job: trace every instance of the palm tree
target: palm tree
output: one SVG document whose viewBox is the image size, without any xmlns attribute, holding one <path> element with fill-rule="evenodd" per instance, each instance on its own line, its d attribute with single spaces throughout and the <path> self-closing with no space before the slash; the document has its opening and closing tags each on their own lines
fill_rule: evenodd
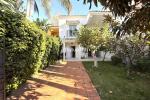
<svg viewBox="0 0 150 100">
<path fill-rule="evenodd" d="M 14 11 L 15 9 L 13 0 L 12 1 L 6 0 L 0 0 L 0 4 L 1 10 L 4 9 L 2 10 L 7 9 Z"/>
<path fill-rule="evenodd" d="M 35 0 L 27 0 L 27 7 L 26 14 L 27 18 L 29 15 L 30 17 L 33 12 L 37 12 L 39 15 L 39 9 L 37 5 L 37 1 Z M 68 14 L 70 14 L 72 7 L 70 0 L 59 0 L 59 1 L 63 7 L 67 10 Z M 50 9 L 51 5 L 50 7 L 51 0 L 41 0 L 43 6 L 47 15 L 48 15 L 49 18 L 50 16 Z M 16 0 L 16 1 L 19 5 L 19 2 L 23 1 L 21 0 Z"/>
</svg>

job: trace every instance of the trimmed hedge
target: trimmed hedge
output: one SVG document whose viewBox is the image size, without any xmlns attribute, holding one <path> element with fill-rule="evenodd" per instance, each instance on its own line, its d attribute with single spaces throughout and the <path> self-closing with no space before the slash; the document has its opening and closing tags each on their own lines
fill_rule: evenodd
<svg viewBox="0 0 150 100">
<path fill-rule="evenodd" d="M 5 62 L 6 82 L 6 87 L 7 93 L 8 93 L 17 88 L 35 73 L 36 73 L 42 68 L 49 65 L 51 61 L 52 62 L 53 62 L 57 59 L 60 42 L 58 38 L 56 37 L 49 36 L 37 26 L 33 23 L 26 19 L 24 15 L 19 12 L 14 12 L 10 10 L 0 10 L 0 37 L 5 37 L 5 47 L 5 57 L 6 55 Z"/>
</svg>

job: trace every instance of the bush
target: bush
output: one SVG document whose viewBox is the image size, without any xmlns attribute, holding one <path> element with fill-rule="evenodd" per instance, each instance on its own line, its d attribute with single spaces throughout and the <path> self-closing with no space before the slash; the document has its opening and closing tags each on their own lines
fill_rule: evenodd
<svg viewBox="0 0 150 100">
<path fill-rule="evenodd" d="M 60 47 L 60 41 L 58 37 L 53 37 L 47 36 L 46 41 L 47 42 L 45 54 L 42 61 L 43 63 L 42 68 L 48 67 L 50 64 L 54 64 L 57 59 L 58 59 Z"/>
<path fill-rule="evenodd" d="M 137 61 L 136 69 L 141 70 L 139 71 L 150 72 L 150 59 L 146 58 L 144 58 Z"/>
<path fill-rule="evenodd" d="M 53 37 L 52 40 L 53 40 L 52 45 L 51 52 L 50 53 L 51 55 L 49 59 L 50 59 L 50 62 L 51 64 L 55 64 L 55 62 L 58 58 L 59 56 L 59 52 L 60 48 L 59 50 L 60 46 L 60 41 L 58 37 Z"/>
<path fill-rule="evenodd" d="M 46 49 L 43 57 L 42 62 L 41 68 L 45 68 L 49 66 L 50 62 L 50 59 L 49 59 L 51 55 L 50 54 L 52 46 L 52 41 L 51 37 L 47 35 L 46 38 Z"/>
<path fill-rule="evenodd" d="M 111 60 L 113 65 L 118 65 L 116 64 L 122 63 L 122 59 L 119 57 L 114 55 L 114 56 L 111 57 Z"/>
<path fill-rule="evenodd" d="M 26 19 L 24 15 L 19 12 L 14 12 L 10 10 L 0 10 L 0 37 L 4 37 L 2 38 L 5 39 L 5 57 L 6 55 L 5 62 L 6 82 L 6 92 L 8 93 L 13 90 L 16 89 L 29 78 L 35 73 L 36 73 L 42 68 L 44 68 L 44 66 L 48 66 L 50 63 L 50 61 L 55 61 L 57 58 L 57 53 L 59 49 L 60 42 L 58 38 L 49 36 L 37 26 L 33 23 Z"/>
</svg>

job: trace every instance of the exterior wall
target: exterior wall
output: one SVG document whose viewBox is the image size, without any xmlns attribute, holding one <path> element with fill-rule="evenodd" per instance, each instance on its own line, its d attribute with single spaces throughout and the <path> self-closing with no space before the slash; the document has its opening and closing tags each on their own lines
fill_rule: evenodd
<svg viewBox="0 0 150 100">
<path fill-rule="evenodd" d="M 100 57 L 103 61 L 104 55 L 105 55 L 105 61 L 111 61 L 111 56 L 115 55 L 114 54 L 109 52 L 106 53 L 106 56 L 104 51 L 99 51 L 100 55 Z"/>
<path fill-rule="evenodd" d="M 60 16 L 58 24 L 59 24 L 59 37 L 62 39 L 67 36 L 67 32 L 69 29 L 69 25 L 67 25 L 66 21 L 79 21 L 79 25 L 78 23 L 77 28 L 78 30 L 81 25 L 85 25 L 87 22 L 86 16 L 76 16 L 78 17 L 74 16 Z"/>
<path fill-rule="evenodd" d="M 64 41 L 64 39 L 68 37 L 67 34 L 67 33 L 69 30 L 69 25 L 70 25 L 72 24 L 68 24 L 67 21 L 71 21 L 69 22 L 73 21 L 72 22 L 76 21 L 79 23 L 75 24 L 78 26 L 76 28 L 78 31 L 81 25 L 85 25 L 87 22 L 86 16 L 61 16 L 60 15 L 58 24 L 59 26 L 59 36 L 62 41 L 65 42 L 65 48 L 63 45 L 63 49 L 65 53 L 66 51 L 65 56 L 65 58 L 68 59 L 72 59 L 72 50 L 71 45 L 68 45 L 67 42 Z M 74 50 L 75 54 L 75 59 L 80 59 L 81 57 L 81 53 L 82 55 L 81 51 L 81 47 L 77 44 L 72 45 L 75 46 L 75 52 Z M 71 41 L 70 43 L 72 43 Z M 75 38 L 74 39 L 75 41 Z"/>
</svg>

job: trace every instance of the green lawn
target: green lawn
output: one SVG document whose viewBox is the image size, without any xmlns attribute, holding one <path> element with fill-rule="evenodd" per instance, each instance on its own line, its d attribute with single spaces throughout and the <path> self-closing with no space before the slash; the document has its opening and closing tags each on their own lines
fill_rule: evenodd
<svg viewBox="0 0 150 100">
<path fill-rule="evenodd" d="M 99 62 L 99 66 L 97 68 L 91 67 L 93 66 L 93 62 L 83 62 L 83 63 L 85 66 L 89 75 L 90 76 L 93 83 L 97 89 L 98 93 L 99 93 L 102 100 L 150 100 L 150 75 L 146 74 L 140 74 L 132 75 L 132 79 L 127 79 L 125 69 L 122 65 L 115 66 L 110 63 L 112 62 Z"/>
</svg>

